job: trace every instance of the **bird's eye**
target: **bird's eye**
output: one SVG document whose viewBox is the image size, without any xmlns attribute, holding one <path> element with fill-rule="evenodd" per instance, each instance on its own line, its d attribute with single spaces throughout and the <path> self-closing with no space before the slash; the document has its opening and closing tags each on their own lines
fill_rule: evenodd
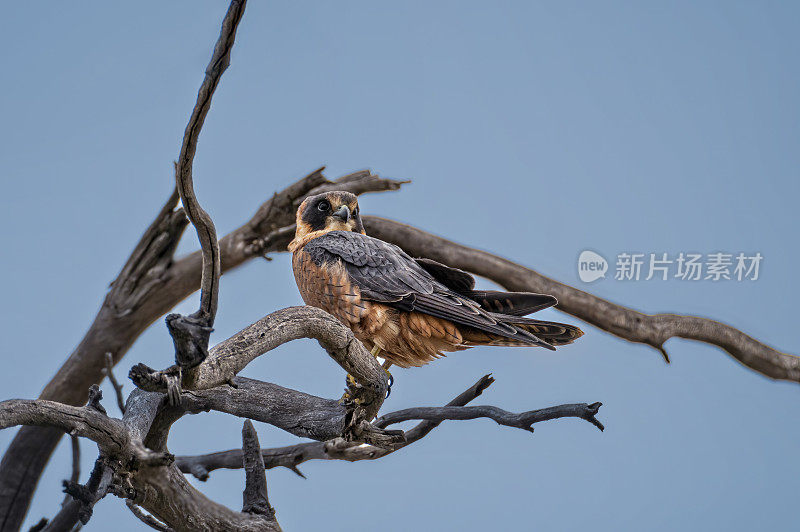
<svg viewBox="0 0 800 532">
<path fill-rule="evenodd" d="M 324 200 L 320 202 L 319 202 L 317 206 L 318 210 L 325 212 L 329 210 L 330 206 L 329 202 Z"/>
<path fill-rule="evenodd" d="M 352 216 L 355 217 L 357 217 L 359 214 L 359 207 L 357 206 L 352 212 Z"/>
</svg>

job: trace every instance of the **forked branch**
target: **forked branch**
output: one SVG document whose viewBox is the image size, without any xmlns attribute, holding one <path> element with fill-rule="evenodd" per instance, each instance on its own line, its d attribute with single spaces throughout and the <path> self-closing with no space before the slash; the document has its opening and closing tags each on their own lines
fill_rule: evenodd
<svg viewBox="0 0 800 532">
<path fill-rule="evenodd" d="M 298 468 L 301 463 L 311 460 L 343 460 L 347 461 L 374 460 L 390 454 L 423 438 L 446 419 L 461 420 L 485 417 L 495 420 L 499 424 L 533 431 L 532 424 L 562 417 L 574 417 L 587 420 L 602 431 L 604 427 L 595 417 L 602 403 L 564 405 L 516 414 L 491 406 L 469 407 L 465 405 L 477 397 L 495 381 L 490 375 L 486 375 L 444 407 L 428 407 L 407 409 L 387 414 L 375 420 L 375 426 L 384 428 L 392 424 L 414 419 L 424 420 L 405 433 L 405 441 L 389 447 L 379 447 L 336 439 L 261 450 L 265 468 L 285 467 L 304 477 Z M 176 457 L 175 465 L 182 471 L 204 481 L 208 479 L 210 472 L 220 468 L 237 469 L 242 467 L 242 451 L 236 449 L 201 455 Z"/>
</svg>

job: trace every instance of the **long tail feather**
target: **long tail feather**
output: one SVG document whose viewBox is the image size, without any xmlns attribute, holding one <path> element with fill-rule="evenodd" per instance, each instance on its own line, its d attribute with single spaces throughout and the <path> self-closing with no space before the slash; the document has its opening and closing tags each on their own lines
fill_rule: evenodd
<svg viewBox="0 0 800 532">
<path fill-rule="evenodd" d="M 503 321 L 518 328 L 530 333 L 553 346 L 559 346 L 569 344 L 584 334 L 578 327 L 563 323 L 546 321 L 520 317 L 507 317 Z"/>
<path fill-rule="evenodd" d="M 463 294 L 476 302 L 484 309 L 491 312 L 513 316 L 524 316 L 555 305 L 558 303 L 555 297 L 548 295 L 524 292 L 513 292 L 491 291 L 473 290 Z"/>
</svg>

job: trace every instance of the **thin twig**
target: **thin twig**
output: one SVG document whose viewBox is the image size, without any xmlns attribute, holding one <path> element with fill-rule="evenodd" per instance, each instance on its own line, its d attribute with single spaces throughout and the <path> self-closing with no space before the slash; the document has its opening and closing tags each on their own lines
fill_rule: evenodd
<svg viewBox="0 0 800 532">
<path fill-rule="evenodd" d="M 108 352 L 105 357 L 105 367 L 103 370 L 104 375 L 107 377 L 115 392 L 116 400 L 121 413 L 124 415 L 125 411 L 125 401 L 122 392 L 123 387 L 116 378 L 113 372 L 114 361 L 112 353 Z"/>
<path fill-rule="evenodd" d="M 69 482 L 76 483 L 80 480 L 80 443 L 79 438 L 75 435 L 70 435 L 72 458 L 72 470 Z M 72 498 L 66 493 L 64 499 L 62 502 L 62 507 L 66 505 Z"/>
<path fill-rule="evenodd" d="M 109 492 L 112 486 L 113 471 L 102 458 L 98 458 L 86 485 L 82 485 L 75 482 L 64 482 L 64 492 L 73 499 L 73 503 L 78 505 L 77 517 L 83 525 L 87 524 L 92 515 L 95 504 Z M 71 528 L 73 518 L 67 504 L 60 514 L 67 514 L 67 519 L 61 521 L 59 514 L 44 530 L 49 532 L 62 529 L 56 524 L 60 522 L 65 523 Z"/>
<path fill-rule="evenodd" d="M 129 498 L 125 500 L 126 505 L 133 514 L 136 517 L 145 524 L 154 529 L 163 532 L 173 532 L 173 529 L 164 524 L 151 515 L 145 512 Z"/>
</svg>

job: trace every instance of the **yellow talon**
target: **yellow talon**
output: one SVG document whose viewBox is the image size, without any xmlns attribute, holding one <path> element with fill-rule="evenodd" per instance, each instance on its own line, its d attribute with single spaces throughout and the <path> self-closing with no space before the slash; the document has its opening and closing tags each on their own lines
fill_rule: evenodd
<svg viewBox="0 0 800 532">
<path fill-rule="evenodd" d="M 384 359 L 382 366 L 388 378 L 388 388 L 386 397 L 388 398 L 391 392 L 391 387 L 394 381 L 392 374 L 388 370 L 393 364 L 389 361 Z M 381 346 L 375 345 L 370 352 L 375 358 L 379 357 L 382 350 Z M 358 386 L 357 382 L 351 374 L 347 374 L 347 381 L 348 385 L 354 387 Z M 346 391 L 345 392 L 339 401 L 343 403 L 350 399 L 350 394 Z M 359 399 L 355 399 L 356 404 L 360 403 Z"/>
<path fill-rule="evenodd" d="M 388 370 L 393 364 L 387 360 L 385 360 L 382 367 L 387 376 L 388 380 L 388 387 L 386 395 L 387 399 L 390 395 L 392 386 L 394 382 L 394 379 L 392 375 Z"/>
</svg>

